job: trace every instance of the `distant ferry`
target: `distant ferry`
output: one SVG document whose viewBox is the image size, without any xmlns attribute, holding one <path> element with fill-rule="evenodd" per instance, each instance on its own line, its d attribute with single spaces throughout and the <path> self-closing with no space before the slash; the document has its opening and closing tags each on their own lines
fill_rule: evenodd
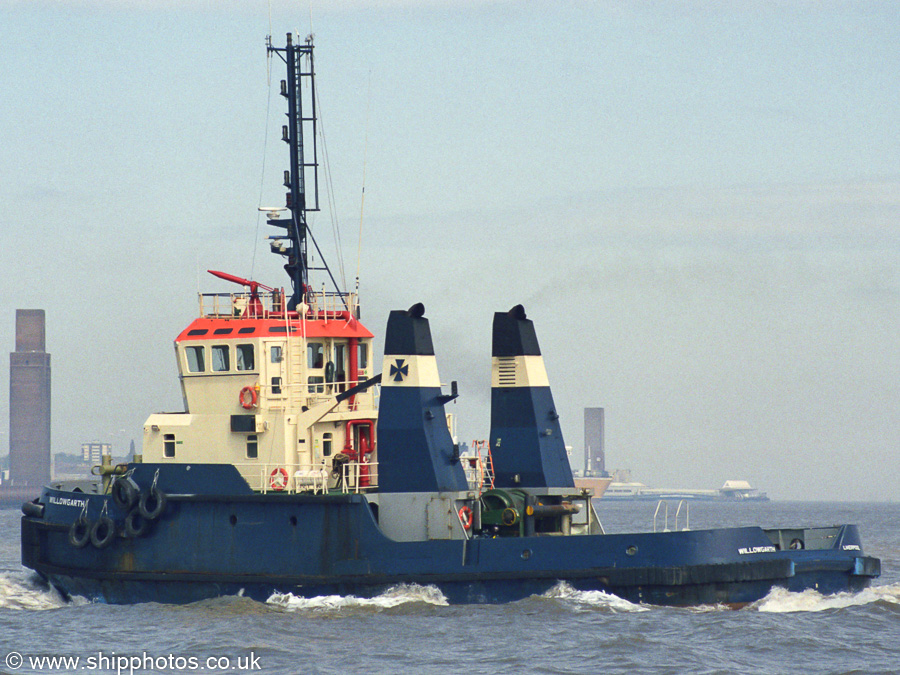
<svg viewBox="0 0 900 675">
<path fill-rule="evenodd" d="M 611 500 L 644 500 L 648 501 L 665 499 L 680 500 L 731 501 L 742 502 L 747 501 L 760 502 L 769 501 L 767 494 L 752 487 L 746 480 L 729 480 L 725 482 L 722 488 L 714 490 L 658 488 L 652 488 L 640 482 L 613 482 L 611 478 L 603 494 L 604 499 Z"/>
</svg>

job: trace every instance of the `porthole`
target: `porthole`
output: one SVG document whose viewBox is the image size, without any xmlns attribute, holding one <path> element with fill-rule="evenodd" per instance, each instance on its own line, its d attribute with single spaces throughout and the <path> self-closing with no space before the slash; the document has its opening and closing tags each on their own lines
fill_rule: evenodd
<svg viewBox="0 0 900 675">
<path fill-rule="evenodd" d="M 638 550 L 638 547 L 634 545 L 631 545 L 626 548 L 626 553 L 627 555 L 632 556 L 636 554 Z"/>
</svg>

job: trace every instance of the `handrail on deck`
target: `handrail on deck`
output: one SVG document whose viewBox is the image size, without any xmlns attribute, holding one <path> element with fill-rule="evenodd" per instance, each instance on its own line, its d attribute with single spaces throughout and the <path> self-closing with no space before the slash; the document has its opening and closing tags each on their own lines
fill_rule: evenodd
<svg viewBox="0 0 900 675">
<path fill-rule="evenodd" d="M 665 507 L 664 514 L 664 527 L 663 532 L 669 532 L 668 521 L 668 502 L 664 500 L 659 500 L 654 514 L 653 523 L 653 531 L 657 533 L 657 520 L 661 507 Z M 690 530 L 689 517 L 689 505 L 683 498 L 678 504 L 675 515 L 674 529 L 678 532 L 678 522 L 683 506 L 685 511 L 685 525 L 683 530 Z"/>
<path fill-rule="evenodd" d="M 242 318 L 249 311 L 253 311 L 256 318 L 285 318 L 286 299 L 283 289 L 277 289 L 273 291 L 260 291 L 256 294 L 257 308 L 253 309 L 253 296 L 248 292 L 222 293 L 198 293 L 200 313 L 201 317 L 224 318 Z M 300 315 L 289 314 L 293 320 L 302 320 L 308 317 L 314 318 L 323 313 L 327 316 L 336 316 L 340 313 L 349 311 L 355 317 L 358 309 L 358 296 L 351 292 L 329 292 L 324 290 L 319 292 L 310 291 L 304 312 Z"/>
<path fill-rule="evenodd" d="M 654 514 L 653 521 L 653 529 L 654 533 L 658 531 L 657 528 L 657 519 L 661 507 L 666 507 L 664 512 L 665 516 L 664 527 L 663 531 L 668 533 L 668 502 L 663 500 L 659 500 Z"/>
<path fill-rule="evenodd" d="M 246 462 L 234 465 L 253 490 L 264 494 L 273 493 L 285 493 L 290 494 L 303 493 L 324 494 L 334 490 L 339 490 L 344 493 L 361 493 L 377 489 L 377 462 L 351 462 L 341 466 L 340 480 L 336 480 L 332 470 L 324 464 L 298 464 Z M 329 485 L 332 481 L 337 481 L 333 488 Z"/>
</svg>

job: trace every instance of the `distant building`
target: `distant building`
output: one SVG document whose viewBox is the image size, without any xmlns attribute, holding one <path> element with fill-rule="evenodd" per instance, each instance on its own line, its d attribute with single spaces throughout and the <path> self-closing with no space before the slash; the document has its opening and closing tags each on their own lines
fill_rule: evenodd
<svg viewBox="0 0 900 675">
<path fill-rule="evenodd" d="M 82 456 L 83 462 L 93 465 L 98 465 L 102 463 L 102 455 L 111 455 L 111 444 L 97 441 L 87 442 L 82 444 Z"/>
<path fill-rule="evenodd" d="M 45 311 L 40 309 L 16 309 L 16 351 L 10 353 L 10 484 L 14 487 L 39 488 L 51 480 L 50 416 L 51 412 L 51 382 L 50 355 L 45 350 Z"/>
<path fill-rule="evenodd" d="M 604 439 L 605 435 L 604 428 L 604 408 L 584 408 L 584 476 L 606 476 Z"/>
</svg>

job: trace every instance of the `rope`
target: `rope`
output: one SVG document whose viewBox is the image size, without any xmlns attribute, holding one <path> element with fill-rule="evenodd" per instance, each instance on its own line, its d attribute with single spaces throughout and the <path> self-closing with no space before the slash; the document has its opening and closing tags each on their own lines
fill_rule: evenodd
<svg viewBox="0 0 900 675">
<path fill-rule="evenodd" d="M 318 94 L 318 87 L 314 91 L 318 116 L 319 134 L 322 142 L 323 168 L 326 185 L 326 196 L 331 215 L 332 229 L 341 284 L 341 288 L 346 289 L 346 279 L 342 251 L 342 245 L 338 220 L 331 172 L 324 129 L 322 109 Z M 318 252 L 322 256 L 321 251 Z"/>
<path fill-rule="evenodd" d="M 267 89 L 267 105 L 262 163 L 257 214 L 256 230 L 254 235 L 252 248 L 251 269 L 248 278 L 253 280 L 255 268 L 255 263 L 260 233 L 261 219 L 263 214 L 259 209 L 262 205 L 264 185 L 265 185 L 267 149 L 269 134 L 269 129 L 270 109 L 272 96 L 271 75 L 272 53 L 267 50 L 266 67 Z"/>
</svg>

